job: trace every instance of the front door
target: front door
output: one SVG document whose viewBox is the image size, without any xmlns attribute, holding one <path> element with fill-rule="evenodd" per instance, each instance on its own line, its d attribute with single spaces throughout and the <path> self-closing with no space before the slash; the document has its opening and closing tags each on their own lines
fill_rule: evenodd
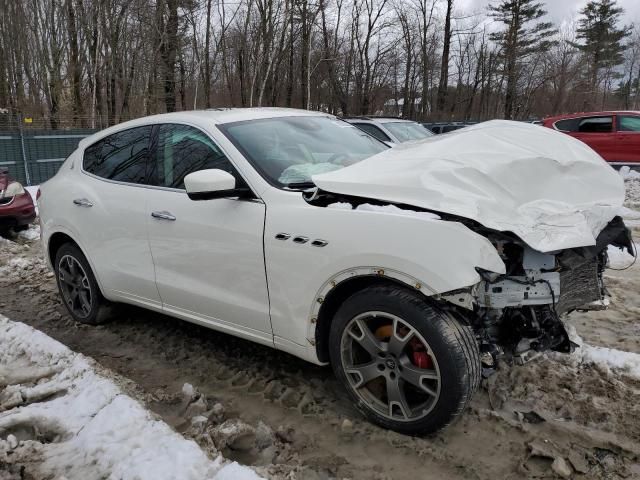
<svg viewBox="0 0 640 480">
<path fill-rule="evenodd" d="M 179 124 L 163 124 L 158 129 L 155 151 L 157 184 L 162 189 L 149 189 L 147 206 L 147 226 L 151 250 L 155 267 L 155 278 L 164 309 L 168 312 L 199 323 L 210 324 L 263 341 L 272 339 L 263 249 L 263 233 L 266 206 L 258 200 L 220 199 L 201 201 L 190 200 L 184 189 L 184 178 L 187 174 L 204 169 L 218 168 L 232 173 L 239 182 L 244 182 L 229 161 L 208 135 L 193 127 Z"/>
<path fill-rule="evenodd" d="M 616 151 L 616 157 L 614 161 L 640 165 L 640 115 L 617 114 Z"/>
</svg>

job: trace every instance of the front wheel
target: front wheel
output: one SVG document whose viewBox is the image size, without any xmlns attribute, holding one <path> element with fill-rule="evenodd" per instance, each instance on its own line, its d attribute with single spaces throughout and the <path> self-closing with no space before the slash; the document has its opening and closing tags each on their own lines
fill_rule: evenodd
<svg viewBox="0 0 640 480">
<path fill-rule="evenodd" d="M 330 355 L 335 374 L 344 385 L 360 411 L 374 423 L 404 434 L 417 434 L 434 432 L 449 424 L 467 405 L 480 382 L 481 368 L 477 343 L 471 329 L 457 320 L 449 313 L 430 305 L 417 293 L 397 286 L 378 286 L 365 289 L 349 297 L 339 309 L 332 323 L 330 335 Z"/>
</svg>

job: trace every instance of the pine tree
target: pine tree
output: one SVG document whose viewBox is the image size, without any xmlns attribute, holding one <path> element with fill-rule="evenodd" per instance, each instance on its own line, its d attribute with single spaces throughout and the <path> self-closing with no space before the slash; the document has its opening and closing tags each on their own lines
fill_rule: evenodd
<svg viewBox="0 0 640 480">
<path fill-rule="evenodd" d="M 548 49 L 555 43 L 552 39 L 556 32 L 552 23 L 540 20 L 548 13 L 542 7 L 542 3 L 535 0 L 501 0 L 496 4 L 489 4 L 489 16 L 504 25 L 504 30 L 491 34 L 491 39 L 501 45 L 501 54 L 506 84 L 504 115 L 505 119 L 512 119 L 514 115 L 514 108 L 517 95 L 517 87 L 523 63 L 533 54 Z"/>
<path fill-rule="evenodd" d="M 583 42 L 574 44 L 587 57 L 589 86 L 591 95 L 596 93 L 600 80 L 600 72 L 611 69 L 623 63 L 624 59 L 623 54 L 626 47 L 623 43 L 624 39 L 631 34 L 629 27 L 617 28 L 623 9 L 617 6 L 616 0 L 591 0 L 580 12 L 581 16 L 578 23 L 577 38 Z"/>
</svg>

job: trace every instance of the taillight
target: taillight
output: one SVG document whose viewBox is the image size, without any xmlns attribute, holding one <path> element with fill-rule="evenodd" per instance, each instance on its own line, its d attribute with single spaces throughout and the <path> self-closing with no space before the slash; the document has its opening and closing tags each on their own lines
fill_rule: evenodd
<svg viewBox="0 0 640 480">
<path fill-rule="evenodd" d="M 41 190 L 39 187 L 36 194 L 36 201 L 38 201 L 41 195 Z"/>
</svg>

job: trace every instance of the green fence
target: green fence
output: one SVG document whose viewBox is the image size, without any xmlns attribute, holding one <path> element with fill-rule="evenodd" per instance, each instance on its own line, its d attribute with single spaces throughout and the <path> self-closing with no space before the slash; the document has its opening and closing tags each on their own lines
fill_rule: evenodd
<svg viewBox="0 0 640 480">
<path fill-rule="evenodd" d="M 77 147 L 80 140 L 94 133 L 97 129 L 72 129 L 54 130 L 23 128 L 0 129 L 0 169 L 7 169 L 12 176 L 25 185 L 37 185 L 51 178 L 57 171 L 63 162 Z"/>
</svg>

